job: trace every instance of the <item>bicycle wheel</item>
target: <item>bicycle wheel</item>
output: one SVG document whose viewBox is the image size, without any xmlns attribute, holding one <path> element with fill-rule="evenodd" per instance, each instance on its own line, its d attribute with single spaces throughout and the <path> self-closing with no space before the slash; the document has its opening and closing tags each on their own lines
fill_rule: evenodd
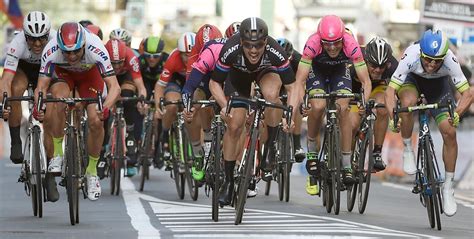
<svg viewBox="0 0 474 239">
<path fill-rule="evenodd" d="M 199 187 L 196 180 L 195 181 L 192 175 L 192 162 L 191 164 L 193 155 L 191 143 L 185 138 L 187 137 L 183 137 L 184 147 L 184 151 L 183 151 L 185 156 L 184 159 L 185 171 L 185 175 L 191 199 L 194 201 L 196 201 L 198 197 L 198 193 Z"/>
<path fill-rule="evenodd" d="M 284 134 L 280 127 L 279 126 L 276 139 L 277 141 L 276 148 L 277 146 L 277 166 L 276 170 L 278 187 L 278 192 L 279 200 L 283 202 L 284 196 L 285 174 L 284 170 L 286 161 L 285 160 L 285 151 L 284 153 L 285 144 L 284 142 L 285 138 Z"/>
<path fill-rule="evenodd" d="M 180 169 L 180 168 L 184 169 L 184 166 L 180 164 L 180 154 L 178 148 L 177 141 L 178 143 L 177 136 L 175 130 L 175 126 L 173 126 L 173 127 L 170 131 L 170 147 L 172 160 L 173 168 L 173 176 L 179 199 L 184 199 L 185 176 L 183 171 L 182 173 Z"/>
<path fill-rule="evenodd" d="M 78 207 L 76 206 L 79 202 L 78 197 L 78 185 L 77 168 L 75 156 L 75 151 L 77 150 L 76 143 L 74 135 L 75 134 L 72 128 L 68 128 L 66 135 L 65 153 L 66 169 L 66 181 L 67 181 L 66 185 L 67 193 L 69 208 L 70 221 L 71 225 L 75 225 L 76 221 L 76 216 Z"/>
<path fill-rule="evenodd" d="M 286 160 L 284 166 L 283 170 L 284 174 L 284 187 L 285 201 L 289 203 L 290 193 L 290 176 L 294 154 L 293 153 L 293 139 L 290 133 L 284 133 L 286 140 L 285 139 L 284 155 Z"/>
<path fill-rule="evenodd" d="M 432 190 L 434 209 L 434 214 L 436 221 L 438 231 L 439 229 L 440 231 L 442 227 L 441 224 L 441 218 L 440 214 L 442 213 L 441 199 L 440 194 L 439 179 L 440 175 L 434 163 L 435 158 L 434 156 L 435 154 L 431 139 L 426 141 L 426 147 L 431 150 L 429 150 L 429 153 L 427 159 L 428 165 L 430 169 L 429 180 L 431 184 Z"/>
<path fill-rule="evenodd" d="M 221 149 L 222 143 L 221 145 L 222 135 L 221 127 L 218 122 L 216 126 L 216 131 L 214 136 L 213 143 L 211 158 L 210 162 L 212 162 L 213 170 L 210 177 L 213 177 L 213 181 L 214 185 L 213 184 L 212 201 L 212 217 L 213 221 L 217 222 L 219 214 L 219 190 L 221 186 L 222 182 L 221 171 L 221 159 L 222 153 Z"/>
<path fill-rule="evenodd" d="M 352 185 L 347 188 L 347 208 L 349 212 L 352 212 L 356 200 L 358 180 L 361 176 L 361 170 L 360 170 L 358 165 L 360 148 L 362 142 L 360 138 L 357 136 L 361 133 L 358 131 L 356 134 L 354 148 L 353 153 L 351 157 L 351 166 L 356 178 L 357 183 L 356 183 Z"/>
<path fill-rule="evenodd" d="M 339 135 L 339 129 L 337 125 L 335 125 L 330 137 L 330 144 L 332 149 L 329 155 L 329 166 L 331 174 L 331 189 L 332 193 L 333 205 L 335 215 L 339 215 L 340 205 L 340 201 L 341 197 L 340 194 L 342 186 L 341 183 L 341 153 Z"/>
<path fill-rule="evenodd" d="M 374 161 L 373 156 L 373 149 L 374 145 L 373 138 L 373 131 L 372 127 L 369 127 L 368 131 L 363 140 L 359 154 L 359 162 L 358 166 L 361 170 L 360 171 L 358 185 L 359 183 L 359 198 L 358 209 L 360 214 L 363 214 L 366 208 L 369 192 L 371 179 L 371 175 L 373 168 Z"/>
<path fill-rule="evenodd" d="M 125 158 L 124 159 L 125 137 L 124 130 L 125 130 L 124 126 L 124 122 L 119 122 L 116 133 L 115 150 L 114 155 L 115 163 L 113 166 L 114 176 L 112 179 L 115 186 L 115 195 L 118 196 L 120 192 L 121 174 L 121 170 L 123 166 Z"/>
<path fill-rule="evenodd" d="M 323 140 L 323 146 L 320 161 L 321 161 L 320 165 L 325 165 L 325 167 L 321 167 L 320 172 L 320 183 L 323 196 L 323 204 L 326 208 L 327 213 L 331 213 L 333 205 L 333 198 L 332 187 L 331 174 L 329 170 L 328 165 L 326 160 L 330 157 L 326 156 L 330 153 L 329 148 L 329 133 L 326 129 Z"/>
<path fill-rule="evenodd" d="M 139 191 L 143 191 L 145 182 L 146 180 L 149 176 L 149 165 L 150 167 L 149 159 L 149 155 L 151 150 L 152 142 L 152 135 L 153 131 L 151 122 L 147 122 L 145 126 L 145 134 L 142 140 L 141 146 L 142 144 L 142 146 L 139 151 L 140 153 L 139 155 L 141 163 L 140 164 L 140 172 L 141 176 L 140 180 Z"/>
<path fill-rule="evenodd" d="M 237 196 L 236 209 L 236 216 L 234 224 L 237 225 L 241 223 L 243 215 L 245 203 L 247 197 L 247 193 L 252 175 L 252 168 L 254 164 L 254 160 L 255 148 L 257 137 L 257 132 L 253 132 L 252 138 L 251 138 L 249 150 L 246 153 L 245 161 L 243 167 L 241 167 L 240 177 L 239 179 L 237 192 L 238 192 Z"/>
<path fill-rule="evenodd" d="M 31 171 L 34 178 L 35 184 L 33 185 L 35 189 L 35 197 L 31 199 L 36 201 L 37 216 L 41 218 L 43 211 L 43 185 L 41 167 L 41 163 L 40 140 L 40 131 L 39 127 L 35 126 L 32 130 L 31 141 L 32 146 L 31 150 L 32 158 L 32 169 Z"/>
</svg>

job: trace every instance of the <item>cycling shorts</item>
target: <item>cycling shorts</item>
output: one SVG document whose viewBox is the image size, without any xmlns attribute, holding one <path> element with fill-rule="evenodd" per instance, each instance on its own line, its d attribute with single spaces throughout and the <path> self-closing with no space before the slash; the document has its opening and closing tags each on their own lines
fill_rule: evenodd
<svg viewBox="0 0 474 239">
<path fill-rule="evenodd" d="M 107 93 L 107 88 L 103 79 L 96 65 L 89 70 L 84 72 L 71 72 L 56 66 L 55 68 L 55 72 L 59 81 L 63 81 L 67 83 L 71 92 L 75 87 L 79 93 L 79 97 L 89 98 L 93 98 L 97 97 L 97 92 L 102 92 L 102 96 L 106 97 Z"/>
</svg>

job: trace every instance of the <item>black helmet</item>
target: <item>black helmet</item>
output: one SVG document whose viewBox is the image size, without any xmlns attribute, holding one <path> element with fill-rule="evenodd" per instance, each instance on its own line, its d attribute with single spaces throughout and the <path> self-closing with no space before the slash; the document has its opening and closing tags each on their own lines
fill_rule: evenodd
<svg viewBox="0 0 474 239">
<path fill-rule="evenodd" d="M 244 40 L 252 41 L 256 41 L 264 39 L 266 39 L 268 35 L 268 29 L 267 24 L 261 19 L 256 17 L 252 17 L 246 19 L 241 22 L 241 25 L 239 30 L 241 39 Z"/>
<path fill-rule="evenodd" d="M 386 63 L 388 59 L 392 54 L 392 50 L 390 45 L 383 39 L 379 37 L 375 37 L 366 45 L 364 53 L 364 59 L 370 63 L 374 65 L 380 66 Z"/>
<path fill-rule="evenodd" d="M 283 48 L 288 56 L 289 58 L 293 53 L 293 48 L 292 44 L 288 39 L 284 38 L 278 38 L 277 41 L 279 45 Z"/>
</svg>

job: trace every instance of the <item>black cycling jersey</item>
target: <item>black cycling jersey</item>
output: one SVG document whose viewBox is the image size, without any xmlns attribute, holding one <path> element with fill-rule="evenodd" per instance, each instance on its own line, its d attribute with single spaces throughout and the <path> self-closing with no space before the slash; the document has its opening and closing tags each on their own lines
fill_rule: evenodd
<svg viewBox="0 0 474 239">
<path fill-rule="evenodd" d="M 278 44 L 276 40 L 271 37 L 267 37 L 267 45 L 265 46 L 265 50 L 259 64 L 250 64 L 246 58 L 243 52 L 240 39 L 240 34 L 236 34 L 228 39 L 221 50 L 216 67 L 212 75 L 212 79 L 218 82 L 222 83 L 226 80 L 228 73 L 232 70 L 247 74 L 255 74 L 266 70 L 271 69 L 280 75 L 283 84 L 292 84 L 295 80 L 295 74 L 291 67 L 287 56 L 283 48 Z"/>
<path fill-rule="evenodd" d="M 147 91 L 148 98 L 151 97 L 154 88 L 157 81 L 158 81 L 163 70 L 164 65 L 169 56 L 167 53 L 163 52 L 160 60 L 157 65 L 158 66 L 153 67 L 153 68 L 149 66 L 143 55 L 142 54 L 139 58 L 140 66 L 140 70 L 141 72 L 144 85 Z"/>
<path fill-rule="evenodd" d="M 293 51 L 293 52 L 289 59 L 290 61 L 291 67 L 295 74 L 297 72 L 299 63 L 302 57 L 302 56 L 298 51 L 294 50 Z"/>
</svg>

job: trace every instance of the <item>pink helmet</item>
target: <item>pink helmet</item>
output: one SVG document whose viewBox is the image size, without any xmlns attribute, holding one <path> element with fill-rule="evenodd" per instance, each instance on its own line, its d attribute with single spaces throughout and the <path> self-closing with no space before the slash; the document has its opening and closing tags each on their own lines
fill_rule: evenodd
<svg viewBox="0 0 474 239">
<path fill-rule="evenodd" d="M 342 38 L 345 30 L 345 27 L 343 22 L 340 18 L 340 17 L 333 15 L 326 15 L 320 20 L 317 31 L 323 41 L 334 41 L 338 40 Z"/>
</svg>

